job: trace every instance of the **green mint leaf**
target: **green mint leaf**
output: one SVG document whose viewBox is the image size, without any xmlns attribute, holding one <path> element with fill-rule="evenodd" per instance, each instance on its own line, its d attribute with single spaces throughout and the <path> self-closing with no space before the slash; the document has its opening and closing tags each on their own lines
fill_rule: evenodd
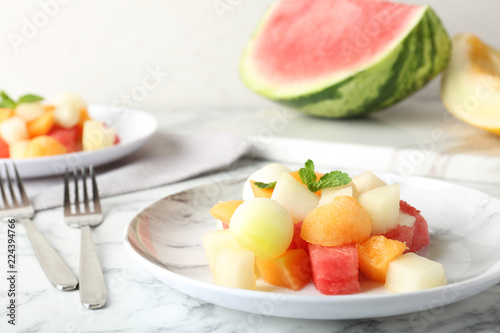
<svg viewBox="0 0 500 333">
<path fill-rule="evenodd" d="M 350 178 L 348 174 L 340 171 L 332 171 L 322 176 L 317 182 L 313 183 L 308 187 L 311 191 L 315 192 L 322 189 L 329 188 L 346 185 L 350 183 L 352 179 Z"/>
<path fill-rule="evenodd" d="M 21 96 L 18 101 L 18 104 L 22 103 L 26 103 L 37 102 L 44 100 L 44 98 L 36 95 L 31 94 L 27 94 L 22 96 Z"/>
<path fill-rule="evenodd" d="M 16 107 L 16 103 L 7 95 L 8 94 L 3 91 L 0 91 L 0 99 L 1 97 L 0 103 L 0 107 L 6 108 L 13 109 Z"/>
<path fill-rule="evenodd" d="M 254 182 L 254 185 L 261 189 L 274 189 L 276 185 L 277 182 L 276 181 L 274 182 L 267 183 L 259 182 Z"/>
<path fill-rule="evenodd" d="M 315 182 L 316 182 L 316 175 L 314 171 L 315 168 L 314 164 L 312 160 L 308 159 L 305 163 L 305 166 L 299 170 L 299 175 L 302 182 L 304 184 L 309 187 L 309 185 Z"/>
</svg>

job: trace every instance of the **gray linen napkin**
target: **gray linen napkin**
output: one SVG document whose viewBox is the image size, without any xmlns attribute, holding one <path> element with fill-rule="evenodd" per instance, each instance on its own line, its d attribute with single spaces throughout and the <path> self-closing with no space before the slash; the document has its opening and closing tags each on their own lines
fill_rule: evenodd
<svg viewBox="0 0 500 333">
<path fill-rule="evenodd" d="M 192 135 L 169 135 L 162 133 L 156 133 L 151 140 L 135 153 L 125 158 L 102 167 L 96 168 L 97 180 L 100 196 L 105 197 L 146 189 L 175 182 L 227 167 L 245 154 L 250 151 L 250 143 L 241 137 L 227 133 L 218 133 L 206 132 Z M 41 210 L 63 205 L 63 176 L 24 180 L 26 191 L 35 209 Z"/>
</svg>

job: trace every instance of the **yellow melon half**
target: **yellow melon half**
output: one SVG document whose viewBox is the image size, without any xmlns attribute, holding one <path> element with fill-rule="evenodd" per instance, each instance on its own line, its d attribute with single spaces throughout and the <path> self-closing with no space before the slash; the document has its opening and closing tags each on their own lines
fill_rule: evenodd
<svg viewBox="0 0 500 333">
<path fill-rule="evenodd" d="M 447 109 L 456 117 L 469 124 L 500 135 L 500 52 L 486 44 L 473 34 L 458 34 L 453 39 L 453 49 L 450 62 L 443 76 L 441 87 L 441 98 Z"/>
</svg>

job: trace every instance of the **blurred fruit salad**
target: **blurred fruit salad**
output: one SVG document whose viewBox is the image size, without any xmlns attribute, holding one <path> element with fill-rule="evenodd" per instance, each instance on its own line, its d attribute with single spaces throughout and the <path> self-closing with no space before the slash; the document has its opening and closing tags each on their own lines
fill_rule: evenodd
<svg viewBox="0 0 500 333">
<path fill-rule="evenodd" d="M 0 158 L 11 158 L 16 159 L 48 156 L 85 151 L 93 151 L 116 145 L 119 141 L 115 129 L 100 121 L 92 119 L 89 115 L 86 102 L 81 96 L 72 92 L 61 93 L 53 99 L 52 103 L 43 103 L 44 98 L 33 94 L 22 95 L 17 101 L 1 90 L 0 95 Z"/>
</svg>

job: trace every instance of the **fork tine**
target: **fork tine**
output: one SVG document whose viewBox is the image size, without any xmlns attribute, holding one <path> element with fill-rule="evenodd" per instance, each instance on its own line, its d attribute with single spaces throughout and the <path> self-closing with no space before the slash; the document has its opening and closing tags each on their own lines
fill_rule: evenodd
<svg viewBox="0 0 500 333">
<path fill-rule="evenodd" d="M 77 213 L 81 212 L 80 205 L 79 195 L 78 180 L 78 170 L 75 168 L 73 168 L 73 178 L 74 182 L 75 200 L 75 212 Z"/>
<path fill-rule="evenodd" d="M 4 181 L 3 177 L 0 177 L 0 188 L 2 196 L 3 202 L 3 208 L 7 209 L 8 205 L 9 207 L 9 201 L 8 203 L 7 199 L 3 183 L 4 183 Z"/>
<path fill-rule="evenodd" d="M 21 202 L 24 206 L 25 205 L 29 203 L 29 201 L 28 197 L 25 191 L 23 183 L 20 177 L 17 169 L 15 164 L 13 162 L 12 164 L 14 172 L 21 198 Z"/>
<path fill-rule="evenodd" d="M 10 177 L 10 176 L 7 165 L 4 165 L 5 169 L 7 183 L 11 194 L 12 202 L 15 208 L 19 206 L 19 202 L 13 188 L 12 181 Z"/>
<path fill-rule="evenodd" d="M 64 176 L 64 214 L 67 215 L 71 214 L 71 206 L 69 190 L 69 172 L 68 168 L 66 168 Z"/>
<path fill-rule="evenodd" d="M 93 166 L 91 165 L 89 168 L 89 172 L 92 182 L 93 196 L 94 212 L 99 214 L 102 213 L 97 185 Z"/>
<path fill-rule="evenodd" d="M 81 168 L 81 173 L 83 184 L 83 188 L 84 204 L 85 210 L 86 212 L 90 212 L 89 202 L 87 190 L 87 181 L 86 172 L 84 167 Z"/>
</svg>

